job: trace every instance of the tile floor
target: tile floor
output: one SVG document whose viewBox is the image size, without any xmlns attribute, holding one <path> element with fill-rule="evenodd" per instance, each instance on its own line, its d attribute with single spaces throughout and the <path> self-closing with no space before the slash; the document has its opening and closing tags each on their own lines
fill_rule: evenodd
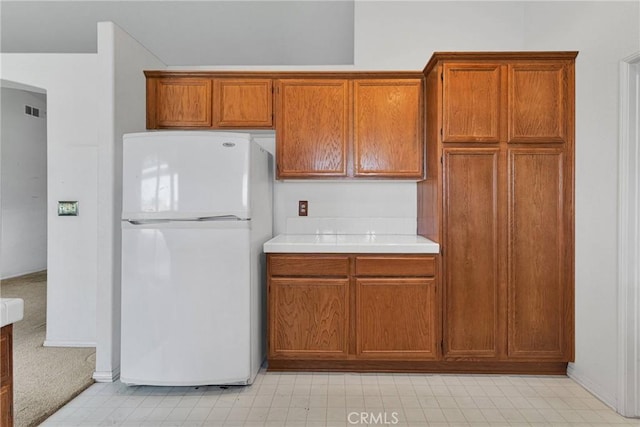
<svg viewBox="0 0 640 427">
<path fill-rule="evenodd" d="M 192 426 L 343 427 L 363 425 L 402 426 L 601 426 L 640 425 L 640 419 L 628 419 L 620 416 L 567 377 L 535 376 L 382 374 L 298 373 L 273 373 L 261 371 L 251 387 L 172 387 L 126 386 L 120 383 L 96 383 L 44 422 L 42 426 Z"/>
</svg>

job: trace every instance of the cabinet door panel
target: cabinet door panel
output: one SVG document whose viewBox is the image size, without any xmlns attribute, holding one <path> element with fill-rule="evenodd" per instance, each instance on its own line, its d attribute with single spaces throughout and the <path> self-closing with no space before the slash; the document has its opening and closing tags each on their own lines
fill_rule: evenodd
<svg viewBox="0 0 640 427">
<path fill-rule="evenodd" d="M 446 357 L 497 357 L 498 291 L 498 162 L 499 156 L 498 149 L 444 149 L 444 242 L 445 306 L 444 325 Z"/>
<path fill-rule="evenodd" d="M 301 178 L 317 176 L 338 177 L 347 175 L 347 148 L 350 137 L 350 110 L 351 99 L 349 82 L 345 80 L 280 80 L 277 101 L 276 122 L 277 145 L 276 149 L 278 178 Z"/>
<path fill-rule="evenodd" d="M 432 359 L 437 357 L 437 325 L 438 313 L 436 301 L 435 279 L 373 279 L 356 279 L 356 314 L 357 354 L 359 358 L 380 359 Z"/>
<path fill-rule="evenodd" d="M 422 176 L 423 150 L 423 143 L 421 125 L 421 107 L 420 103 L 422 87 L 421 81 L 417 79 L 396 80 L 354 80 L 354 176 L 418 177 Z"/>
<path fill-rule="evenodd" d="M 329 358 L 333 357 L 344 358 L 348 350 L 348 303 L 349 279 L 271 278 L 270 283 L 269 306 L 269 332 L 270 342 L 269 355 L 277 357 L 312 357 Z"/>
<path fill-rule="evenodd" d="M 499 142 L 500 136 L 501 92 L 501 66 L 497 64 L 445 64 L 443 68 L 443 119 L 442 138 L 443 142 L 474 142 L 495 143 Z"/>
<path fill-rule="evenodd" d="M 212 88 L 210 79 L 180 78 L 178 79 L 158 79 L 156 89 L 156 109 L 158 127 L 208 127 L 212 126 L 211 107 L 211 96 Z"/>
<path fill-rule="evenodd" d="M 565 348 L 565 336 L 573 311 L 567 295 L 567 277 L 564 267 L 567 263 L 565 249 L 566 233 L 565 226 L 564 179 L 563 172 L 564 155 L 562 151 L 553 149 L 521 150 L 514 149 L 509 151 L 509 203 L 508 292 L 509 298 L 508 315 L 509 357 L 553 358 L 562 359 Z"/>
<path fill-rule="evenodd" d="M 509 66 L 509 134 L 508 143 L 562 143 L 567 141 L 568 105 L 568 85 L 567 70 L 563 63 L 548 64 L 528 63 Z"/>
<path fill-rule="evenodd" d="M 219 127 L 251 127 L 255 128 L 272 127 L 272 79 L 214 79 L 214 126 Z"/>
<path fill-rule="evenodd" d="M 0 426 L 5 427 L 13 427 L 13 410 L 12 406 L 13 398 L 13 393 L 12 386 L 8 385 L 2 385 L 0 388 Z"/>
</svg>

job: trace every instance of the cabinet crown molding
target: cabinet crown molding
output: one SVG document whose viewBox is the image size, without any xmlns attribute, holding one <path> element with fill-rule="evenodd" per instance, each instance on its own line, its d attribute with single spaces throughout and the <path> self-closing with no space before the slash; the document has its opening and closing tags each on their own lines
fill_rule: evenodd
<svg viewBox="0 0 640 427">
<path fill-rule="evenodd" d="M 549 60 L 573 60 L 578 56 L 578 51 L 508 51 L 504 52 L 496 51 L 479 51 L 477 52 L 434 52 L 423 71 L 426 74 L 431 71 L 436 64 L 441 61 L 495 61 L 499 62 L 520 61 Z"/>
<path fill-rule="evenodd" d="M 189 70 L 185 71 L 179 70 L 144 70 L 144 75 L 148 78 L 172 78 L 176 77 L 183 78 L 189 77 L 206 78 L 257 78 L 280 79 L 378 79 L 407 78 L 420 78 L 424 77 L 421 71 L 241 71 L 225 71 Z"/>
</svg>

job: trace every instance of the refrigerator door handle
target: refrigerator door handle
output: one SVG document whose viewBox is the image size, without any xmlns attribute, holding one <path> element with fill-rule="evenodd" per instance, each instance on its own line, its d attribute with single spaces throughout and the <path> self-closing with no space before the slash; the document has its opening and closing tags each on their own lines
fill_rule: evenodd
<svg viewBox="0 0 640 427">
<path fill-rule="evenodd" d="M 251 219 L 247 218 L 242 218 L 235 215 L 220 215 L 218 216 L 209 216 L 201 217 L 185 218 L 163 219 L 148 219 L 136 220 L 126 219 L 125 221 L 131 224 L 136 225 L 144 225 L 165 223 L 174 222 L 192 222 L 196 221 L 200 222 L 215 221 L 247 221 Z"/>
<path fill-rule="evenodd" d="M 218 216 L 213 216 L 199 217 L 195 220 L 200 221 L 229 221 L 227 220 L 244 221 L 249 220 L 249 218 L 241 218 L 235 215 L 222 215 Z"/>
<path fill-rule="evenodd" d="M 149 220 L 133 220 L 127 219 L 125 221 L 131 224 L 136 225 L 143 225 L 152 224 L 167 223 L 171 221 L 166 219 L 153 220 L 155 219 Z"/>
</svg>

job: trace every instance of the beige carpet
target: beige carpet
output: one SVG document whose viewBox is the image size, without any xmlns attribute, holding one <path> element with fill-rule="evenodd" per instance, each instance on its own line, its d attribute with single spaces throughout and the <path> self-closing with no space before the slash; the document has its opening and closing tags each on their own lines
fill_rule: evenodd
<svg viewBox="0 0 640 427">
<path fill-rule="evenodd" d="M 95 367 L 95 348 L 64 348 L 44 347 L 46 320 L 46 271 L 0 281 L 0 296 L 7 298 L 22 298 L 24 302 L 24 319 L 14 324 L 14 410 L 16 427 L 27 427 L 36 426 L 80 392 L 93 383 L 92 375 Z"/>
</svg>

